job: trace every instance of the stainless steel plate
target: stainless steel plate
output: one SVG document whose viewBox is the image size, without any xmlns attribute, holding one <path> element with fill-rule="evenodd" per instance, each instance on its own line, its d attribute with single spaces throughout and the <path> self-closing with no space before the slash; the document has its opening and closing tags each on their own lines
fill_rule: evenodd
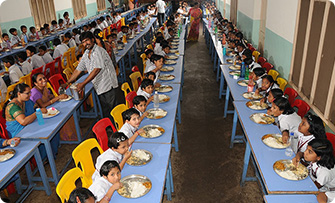
<svg viewBox="0 0 335 203">
<path fill-rule="evenodd" d="M 288 159 L 284 159 L 286 160 L 279 160 L 275 162 L 273 166 L 273 170 L 280 176 L 285 179 L 290 180 L 302 180 L 307 178 L 308 176 L 308 170 L 305 166 L 300 163 L 299 162 L 298 167 L 296 167 L 292 164 L 292 160 Z"/>
<path fill-rule="evenodd" d="M 136 166 L 141 166 L 146 164 L 150 162 L 151 161 L 153 156 L 152 153 L 146 150 L 142 149 L 135 149 L 137 150 L 133 150 L 132 153 L 131 157 L 128 159 L 126 163 L 129 165 Z M 141 158 L 135 155 L 140 153 L 144 153 L 146 157 L 147 158 Z"/>
<path fill-rule="evenodd" d="M 249 117 L 253 122 L 254 122 L 258 124 L 270 124 L 274 123 L 275 120 L 274 117 L 268 115 L 264 113 L 255 113 L 253 114 Z"/>
<path fill-rule="evenodd" d="M 159 76 L 159 79 L 163 81 L 169 81 L 175 79 L 175 76 L 170 74 L 163 74 Z"/>
<path fill-rule="evenodd" d="M 124 186 L 116 191 L 122 196 L 128 198 L 137 198 L 141 197 L 145 195 L 151 190 L 152 186 L 151 180 L 147 177 L 142 175 L 130 175 L 121 179 L 121 181 L 120 181 L 123 185 Z M 134 191 L 134 188 L 136 185 L 138 190 L 141 183 L 144 187 L 142 192 L 139 193 L 141 194 L 134 194 L 140 192 L 138 191 Z"/>
<path fill-rule="evenodd" d="M 11 159 L 16 153 L 17 152 L 13 149 L 9 149 L 11 148 L 7 149 L 1 149 L 0 152 L 0 162 L 3 162 Z"/>
<path fill-rule="evenodd" d="M 147 118 L 152 119 L 158 119 L 163 118 L 167 115 L 167 111 L 159 108 L 155 108 L 147 110 L 148 113 Z"/>
<path fill-rule="evenodd" d="M 247 103 L 246 101 L 246 106 L 251 109 L 256 110 L 264 110 L 268 108 L 268 105 L 265 103 L 264 102 L 262 106 L 260 102 L 261 101 L 248 101 Z"/>
<path fill-rule="evenodd" d="M 278 149 L 282 149 L 286 148 L 290 146 L 290 142 L 289 142 L 285 144 L 282 141 L 282 135 L 280 134 L 267 134 L 262 137 L 262 139 L 263 143 L 268 146 L 272 148 Z"/>
<path fill-rule="evenodd" d="M 159 87 L 155 88 L 155 90 L 161 93 L 171 92 L 173 89 L 174 88 L 168 85 L 162 85 Z"/>
</svg>

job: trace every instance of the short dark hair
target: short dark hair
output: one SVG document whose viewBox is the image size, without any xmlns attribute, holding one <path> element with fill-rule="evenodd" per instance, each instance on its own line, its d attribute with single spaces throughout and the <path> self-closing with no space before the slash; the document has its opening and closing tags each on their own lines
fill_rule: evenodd
<svg viewBox="0 0 335 203">
<path fill-rule="evenodd" d="M 259 77 L 264 75 L 265 73 L 265 69 L 260 67 L 256 67 L 258 68 L 254 68 L 253 71 L 254 74 Z"/>
<path fill-rule="evenodd" d="M 33 29 L 37 29 L 33 26 L 32 25 L 29 29 L 31 33 Z"/>
<path fill-rule="evenodd" d="M 9 31 L 11 34 L 15 32 L 16 31 L 18 30 L 15 28 L 10 28 Z"/>
<path fill-rule="evenodd" d="M 134 97 L 133 102 L 134 107 L 135 105 L 139 105 L 140 103 L 144 101 L 146 104 L 147 100 L 143 95 L 138 95 Z"/>
<path fill-rule="evenodd" d="M 64 12 L 63 16 L 65 19 L 65 16 L 69 16 L 69 14 L 66 10 L 66 12 Z"/>
<path fill-rule="evenodd" d="M 78 188 L 74 189 L 71 193 L 67 202 L 70 203 L 77 203 L 77 196 L 80 201 L 80 202 L 84 203 L 85 201 L 91 197 L 93 197 L 95 201 L 96 199 L 96 198 L 92 192 L 86 188 Z"/>
<path fill-rule="evenodd" d="M 59 38 L 55 38 L 53 41 L 53 45 L 55 46 L 59 46 L 57 45 L 61 44 L 61 40 Z"/>
<path fill-rule="evenodd" d="M 37 52 L 36 53 L 36 48 L 33 46 L 29 46 L 25 49 L 28 50 L 33 53 L 36 54 Z"/>
<path fill-rule="evenodd" d="M 105 162 L 104 162 L 100 169 L 100 176 L 108 176 L 108 173 L 112 170 L 110 169 L 116 168 L 120 169 L 118 170 L 121 171 L 121 169 L 118 163 L 114 160 L 109 160 Z"/>
<path fill-rule="evenodd" d="M 312 114 L 309 111 L 304 117 L 307 121 L 310 126 L 308 130 L 308 132 L 309 132 L 314 135 L 315 138 L 327 139 L 326 138 L 325 128 L 322 120 L 319 116 Z"/>
<path fill-rule="evenodd" d="M 243 33 L 241 32 L 237 32 L 236 34 L 236 38 L 237 37 L 241 39 L 243 39 Z"/>
<path fill-rule="evenodd" d="M 57 21 L 56 20 L 52 20 L 51 23 L 52 25 L 56 25 L 57 23 Z"/>
<path fill-rule="evenodd" d="M 164 44 L 162 47 L 162 49 L 168 48 L 171 49 L 171 48 L 168 44 Z"/>
<path fill-rule="evenodd" d="M 80 30 L 77 28 L 75 28 L 71 31 L 76 34 L 80 34 Z"/>
<path fill-rule="evenodd" d="M 41 26 L 40 31 L 45 30 L 45 29 L 46 28 L 42 27 Z"/>
<path fill-rule="evenodd" d="M 277 88 L 276 89 L 272 89 L 268 92 L 272 92 L 271 93 L 274 98 L 274 99 L 281 98 L 283 95 L 283 91 L 281 89 Z"/>
<path fill-rule="evenodd" d="M 163 58 L 164 60 L 164 57 L 160 55 L 154 54 L 153 54 L 150 59 L 151 63 L 152 62 L 159 60 Z"/>
<path fill-rule="evenodd" d="M 128 137 L 122 132 L 116 132 L 114 133 L 109 137 L 108 142 L 108 147 L 111 148 L 117 149 L 120 144 L 120 142 L 122 142 L 128 140 Z"/>
<path fill-rule="evenodd" d="M 24 25 L 22 25 L 21 24 L 20 29 L 22 32 L 23 28 L 28 28 Z"/>
<path fill-rule="evenodd" d="M 243 43 L 239 42 L 236 44 L 236 47 L 239 46 L 243 48 L 246 48 Z"/>
<path fill-rule="evenodd" d="M 244 55 L 247 57 L 245 58 L 252 58 L 252 51 L 249 49 L 245 49 L 243 53 L 241 54 Z"/>
<path fill-rule="evenodd" d="M 146 49 L 144 53 L 146 54 L 147 57 L 150 53 L 154 53 L 155 52 L 151 49 L 147 49 L 147 51 Z"/>
<path fill-rule="evenodd" d="M 47 47 L 44 45 L 43 45 L 38 48 L 44 51 L 47 51 Z"/>
<path fill-rule="evenodd" d="M 17 55 L 17 57 L 23 60 L 24 62 L 27 58 L 27 53 L 23 51 L 21 53 L 20 51 Z"/>
<path fill-rule="evenodd" d="M 70 32 L 66 32 L 68 33 L 65 33 L 64 37 L 71 39 L 72 37 L 71 33 Z"/>
<path fill-rule="evenodd" d="M 10 36 L 6 33 L 3 33 L 2 35 L 3 39 L 5 36 Z"/>
<path fill-rule="evenodd" d="M 272 102 L 277 106 L 278 106 L 279 110 L 283 111 L 282 115 L 283 114 L 286 115 L 291 114 L 295 112 L 293 108 L 291 106 L 288 100 L 289 99 L 283 98 L 285 97 L 281 97 L 276 99 Z"/>
<path fill-rule="evenodd" d="M 174 31 L 174 29 L 173 28 L 169 28 L 168 31 L 169 32 Z"/>
<path fill-rule="evenodd" d="M 90 24 L 91 27 L 94 28 L 97 26 L 96 22 L 94 21 L 93 20 Z"/>
<path fill-rule="evenodd" d="M 82 41 L 85 39 L 94 39 L 94 36 L 92 32 L 88 31 L 86 32 L 81 33 L 80 38 L 81 42 Z"/>
<path fill-rule="evenodd" d="M 64 23 L 64 20 L 63 19 L 59 19 L 58 22 L 58 24 Z"/>
<path fill-rule="evenodd" d="M 126 28 L 128 28 L 128 26 L 122 26 L 121 29 L 122 30 Z"/>
<path fill-rule="evenodd" d="M 156 76 L 156 74 L 154 72 L 150 71 L 146 73 L 145 76 L 147 78 L 149 78 L 149 76 L 153 75 L 155 80 Z"/>
<path fill-rule="evenodd" d="M 152 80 L 148 79 L 143 79 L 143 80 L 140 87 L 141 89 L 145 89 L 147 87 L 151 85 L 152 87 L 154 84 L 154 82 Z"/>
<path fill-rule="evenodd" d="M 10 63 L 10 65 L 11 65 L 15 64 L 15 60 L 13 56 L 9 55 L 10 56 L 7 56 L 2 59 L 4 63 Z"/>
<path fill-rule="evenodd" d="M 42 26 L 46 29 L 48 26 L 49 28 L 49 23 L 48 25 L 47 23 Z"/>
<path fill-rule="evenodd" d="M 138 111 L 137 110 L 133 108 L 130 108 L 128 109 L 123 112 L 122 111 L 122 116 L 124 123 L 125 121 L 129 121 L 131 120 L 131 116 L 134 114 L 138 115 L 138 116 L 140 115 Z"/>
</svg>

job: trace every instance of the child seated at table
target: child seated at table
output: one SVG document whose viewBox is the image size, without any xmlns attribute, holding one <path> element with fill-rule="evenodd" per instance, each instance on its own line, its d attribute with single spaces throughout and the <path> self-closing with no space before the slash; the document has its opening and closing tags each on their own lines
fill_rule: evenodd
<svg viewBox="0 0 335 203">
<path fill-rule="evenodd" d="M 46 34 L 46 29 L 43 27 L 41 27 L 39 32 L 38 33 L 38 34 L 40 38 L 44 37 L 47 33 Z"/>
<path fill-rule="evenodd" d="M 242 56 L 244 52 L 246 49 L 246 48 L 242 43 L 238 42 L 236 46 L 237 47 L 238 55 L 237 57 L 241 59 L 242 59 Z"/>
<path fill-rule="evenodd" d="M 7 33 L 3 33 L 2 36 L 3 41 L 1 45 L 1 46 L 4 52 L 5 51 L 10 50 L 11 48 L 11 42 L 9 38 L 9 35 Z"/>
<path fill-rule="evenodd" d="M 71 27 L 71 21 L 69 17 L 69 13 L 66 11 L 66 13 L 65 11 L 63 15 L 64 19 L 64 25 L 67 29 L 70 25 Z"/>
<path fill-rule="evenodd" d="M 59 28 L 56 20 L 52 20 L 50 28 L 51 33 L 52 32 L 56 32 Z"/>
<path fill-rule="evenodd" d="M 107 15 L 105 21 L 107 24 L 109 26 L 113 24 L 113 22 L 110 16 L 111 15 Z"/>
<path fill-rule="evenodd" d="M 147 59 L 145 63 L 146 63 L 146 68 L 150 67 L 151 66 L 155 64 L 150 60 L 152 56 L 154 53 L 155 52 L 151 49 L 146 49 L 144 53 L 145 53 Z"/>
<path fill-rule="evenodd" d="M 134 35 L 134 23 L 129 23 L 128 26 L 129 26 L 128 33 L 129 36 Z"/>
<path fill-rule="evenodd" d="M 65 33 L 64 38 L 64 43 L 68 45 L 69 48 L 75 47 L 76 51 L 77 50 L 77 46 L 75 40 L 75 38 L 74 40 L 70 32 L 66 32 L 68 33 Z"/>
<path fill-rule="evenodd" d="M 140 133 L 144 132 L 143 129 L 138 130 L 141 121 L 140 118 L 140 114 L 137 109 L 131 108 L 130 108 L 123 112 L 122 111 L 122 115 L 124 123 L 124 124 L 119 131 L 120 132 L 124 133 L 129 139 L 128 141 L 130 146 L 133 143 Z"/>
<path fill-rule="evenodd" d="M 24 76 L 20 69 L 15 63 L 14 57 L 10 55 L 2 59 L 4 66 L 6 66 L 8 68 L 9 76 L 11 83 L 12 84 L 13 84 L 17 83 L 22 76 Z"/>
<path fill-rule="evenodd" d="M 117 38 L 119 42 L 122 42 L 123 36 L 126 35 L 127 37 L 128 32 L 128 28 L 129 30 L 128 26 L 122 26 L 121 29 L 122 30 L 118 33 Z"/>
<path fill-rule="evenodd" d="M 256 90 L 260 88 L 261 86 L 262 88 L 262 77 L 266 75 L 265 69 L 260 67 L 258 68 L 259 67 L 251 69 L 250 70 L 250 78 L 251 76 L 254 82 L 255 82 L 255 86 Z"/>
<path fill-rule="evenodd" d="M 169 41 L 169 42 L 173 40 L 174 32 L 173 28 L 169 28 L 168 31 L 165 36 L 165 40 Z"/>
<path fill-rule="evenodd" d="M 158 78 L 160 74 L 160 71 L 164 64 L 164 57 L 160 55 L 153 54 L 150 59 L 153 64 L 154 65 L 152 65 L 148 67 L 146 67 L 145 72 L 146 73 L 151 71 L 155 73 L 156 74 L 156 78 L 154 82 L 157 82 Z"/>
<path fill-rule="evenodd" d="M 64 20 L 63 19 L 59 19 L 58 22 L 58 29 L 61 30 L 66 28 L 66 26 L 64 24 Z"/>
<path fill-rule="evenodd" d="M 21 37 L 21 43 L 24 44 L 25 43 L 26 44 L 30 41 L 28 36 L 27 33 L 27 27 L 24 25 L 23 24 L 20 28 L 22 34 Z"/>
<path fill-rule="evenodd" d="M 143 80 L 139 88 L 138 87 L 137 95 L 141 95 L 145 97 L 147 100 L 146 105 L 147 107 L 152 100 L 153 100 L 153 96 L 151 96 L 154 90 L 154 84 L 152 80 L 148 79 L 143 79 Z"/>
<path fill-rule="evenodd" d="M 79 46 L 81 44 L 80 35 L 81 31 L 80 33 L 80 29 L 76 28 L 75 27 L 72 31 L 72 35 L 73 34 L 76 45 Z"/>
<path fill-rule="evenodd" d="M 149 79 L 153 81 L 155 81 L 156 77 L 156 74 L 154 72 L 150 71 L 146 73 L 145 72 L 144 78 Z M 154 88 L 162 86 L 160 85 L 162 84 L 155 82 L 154 82 Z"/>
<path fill-rule="evenodd" d="M 36 33 L 36 28 L 32 26 L 32 27 L 29 28 L 30 32 L 28 35 L 30 41 L 34 41 L 37 40 L 38 37 Z"/>
<path fill-rule="evenodd" d="M 114 192 L 122 187 L 122 183 L 120 183 L 121 177 L 121 169 L 119 165 L 116 161 L 112 160 L 107 160 L 109 161 L 104 162 L 99 171 L 99 175 L 100 175 L 92 184 L 88 189 L 93 193 L 96 198 L 96 202 L 102 203 L 103 202 L 109 202 Z"/>
<path fill-rule="evenodd" d="M 146 111 L 146 104 L 147 100 L 144 96 L 140 95 L 138 95 L 134 97 L 133 102 L 133 106 L 134 104 L 133 108 L 137 110 L 139 113 L 140 117 L 140 121 L 141 121 L 149 114 Z"/>
<path fill-rule="evenodd" d="M 265 103 L 267 104 L 269 108 L 268 109 L 267 114 L 270 114 L 273 101 L 279 98 L 283 97 L 283 91 L 280 89 L 273 89 L 269 91 L 268 96 L 260 100 L 261 105 L 262 104 Z"/>
<path fill-rule="evenodd" d="M 15 28 L 11 28 L 9 31 L 12 36 L 10 42 L 11 40 L 11 45 L 12 47 L 16 47 L 16 46 L 20 45 L 21 41 L 20 37 L 18 36 L 17 29 Z"/>
<path fill-rule="evenodd" d="M 117 28 L 114 28 L 112 29 L 111 30 L 112 35 L 113 33 L 117 35 L 118 33 Z"/>
<path fill-rule="evenodd" d="M 162 43 L 164 39 L 163 36 L 157 36 L 156 39 L 154 50 L 153 50 L 155 54 L 159 54 L 162 50 L 162 48 L 161 43 Z"/>
<path fill-rule="evenodd" d="M 85 32 L 89 31 L 90 29 L 88 25 L 85 25 L 82 27 L 82 31 Z"/>
<path fill-rule="evenodd" d="M 27 56 L 31 58 L 28 59 L 28 62 L 30 62 L 33 68 L 33 69 L 38 68 L 45 65 L 45 63 L 42 57 L 37 54 L 36 52 L 36 48 L 33 46 L 28 46 L 26 49 Z"/>
<path fill-rule="evenodd" d="M 294 164 L 298 163 L 303 157 L 303 155 L 307 148 L 308 143 L 314 139 L 327 139 L 325 130 L 323 122 L 321 118 L 317 116 L 310 113 L 307 113 L 302 119 L 297 131 L 293 132 L 298 135 L 298 140 L 291 144 L 294 146 L 293 150 L 296 154 L 296 156 L 291 160 Z M 285 138 L 288 141 L 288 137 L 284 138 L 283 136 L 283 142 Z"/>
<path fill-rule="evenodd" d="M 27 56 L 26 52 L 21 52 L 17 54 L 17 59 L 18 57 L 19 64 L 21 67 L 22 73 L 25 75 L 30 74 L 33 69 L 32 65 L 27 61 Z"/>
<path fill-rule="evenodd" d="M 319 190 L 319 194 L 317 196 L 318 203 L 334 202 L 335 196 L 335 191 L 332 189 L 335 188 L 335 159 L 333 153 L 333 148 L 332 144 L 329 140 L 325 139 L 315 139 L 309 142 L 306 150 L 303 155 L 306 161 L 310 162 L 308 167 L 310 177 L 313 181 Z"/>
<path fill-rule="evenodd" d="M 51 32 L 50 29 L 49 23 L 48 25 L 47 23 L 43 25 L 44 29 L 45 29 L 45 33 L 48 34 Z"/>
<path fill-rule="evenodd" d="M 162 51 L 159 53 L 157 54 L 164 57 L 165 58 L 169 57 L 168 56 L 167 54 L 171 53 L 170 52 L 170 48 L 171 48 L 168 44 L 164 44 L 163 46 L 162 44 Z"/>
<path fill-rule="evenodd" d="M 279 86 L 276 81 L 274 81 L 273 77 L 270 75 L 266 75 L 262 76 L 262 86 L 260 88 L 256 89 L 255 94 L 255 95 L 259 95 L 260 93 L 266 96 L 267 96 L 268 92 L 272 89 L 276 89 L 280 87 Z"/>
<path fill-rule="evenodd" d="M 114 132 L 108 139 L 108 144 L 109 150 L 108 148 L 105 152 L 98 156 L 96 162 L 95 167 L 96 169 L 92 176 L 92 178 L 93 182 L 100 177 L 99 172 L 103 163 L 104 163 L 109 160 L 113 160 L 117 162 L 120 166 L 121 170 L 122 170 L 126 162 L 131 155 L 132 151 L 128 151 L 129 149 L 129 143 L 128 138 L 124 133 L 120 132 Z"/>
<path fill-rule="evenodd" d="M 48 51 L 46 46 L 43 45 L 39 47 L 39 57 L 40 55 L 45 63 L 46 64 L 47 64 L 53 61 L 54 60 Z"/>
<path fill-rule="evenodd" d="M 55 38 L 53 42 L 54 47 L 55 47 L 54 51 L 53 56 L 54 59 L 58 57 L 63 55 L 69 48 L 66 44 L 62 43 L 61 42 L 59 38 Z"/>
</svg>

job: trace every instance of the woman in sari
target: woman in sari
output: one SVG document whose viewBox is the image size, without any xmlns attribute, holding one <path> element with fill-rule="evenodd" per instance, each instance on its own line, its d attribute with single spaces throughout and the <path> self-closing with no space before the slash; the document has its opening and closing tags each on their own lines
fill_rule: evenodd
<svg viewBox="0 0 335 203">
<path fill-rule="evenodd" d="M 188 37 L 188 40 L 191 41 L 198 41 L 199 34 L 199 30 L 200 20 L 202 16 L 202 12 L 199 6 L 198 2 L 196 2 L 192 8 L 190 10 L 188 14 L 188 16 L 191 16 L 190 25 L 191 25 L 190 30 Z"/>
</svg>

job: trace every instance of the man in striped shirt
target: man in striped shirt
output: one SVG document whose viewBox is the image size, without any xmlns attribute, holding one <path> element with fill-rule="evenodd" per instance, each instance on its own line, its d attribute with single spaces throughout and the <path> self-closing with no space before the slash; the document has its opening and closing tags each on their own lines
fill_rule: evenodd
<svg viewBox="0 0 335 203">
<path fill-rule="evenodd" d="M 104 117 L 108 117 L 110 115 L 110 111 L 116 106 L 116 91 L 118 86 L 118 82 L 114 65 L 106 50 L 96 45 L 93 34 L 90 32 L 83 32 L 80 37 L 83 44 L 86 49 L 82 58 L 76 69 L 73 73 L 71 77 L 68 81 L 66 85 L 70 83 L 75 81 L 82 71 L 88 71 L 89 75 L 83 82 L 77 84 L 77 88 L 80 92 L 87 83 L 92 82 L 101 104 Z"/>
</svg>

